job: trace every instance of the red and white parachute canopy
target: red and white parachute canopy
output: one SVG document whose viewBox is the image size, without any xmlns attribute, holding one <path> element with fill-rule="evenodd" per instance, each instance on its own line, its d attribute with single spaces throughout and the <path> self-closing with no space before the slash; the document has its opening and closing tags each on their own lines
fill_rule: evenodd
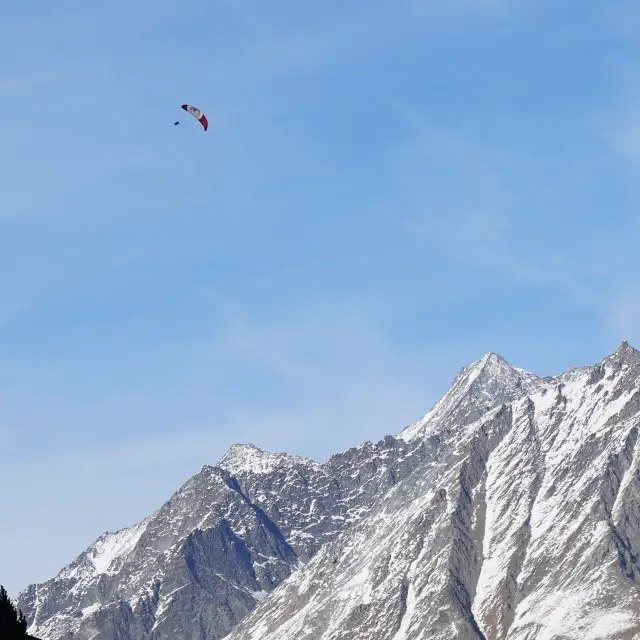
<svg viewBox="0 0 640 640">
<path fill-rule="evenodd" d="M 196 118 L 200 122 L 206 132 L 208 126 L 208 122 L 206 116 L 197 108 L 191 105 L 183 104 L 182 108 Z"/>
</svg>

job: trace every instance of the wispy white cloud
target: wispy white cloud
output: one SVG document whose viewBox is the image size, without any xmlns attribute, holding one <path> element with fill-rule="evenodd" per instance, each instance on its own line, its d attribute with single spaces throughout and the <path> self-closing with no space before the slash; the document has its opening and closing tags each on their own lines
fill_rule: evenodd
<svg viewBox="0 0 640 640">
<path fill-rule="evenodd" d="M 497 288 L 507 281 L 523 290 L 546 291 L 567 296 L 585 313 L 593 313 L 600 317 L 603 344 L 616 344 L 626 336 L 630 340 L 638 333 L 633 326 L 640 319 L 637 293 L 632 286 L 635 258 L 634 240 L 639 226 L 632 216 L 625 218 L 622 211 L 615 214 L 618 233 L 605 223 L 608 212 L 603 210 L 597 218 L 575 216 L 578 226 L 564 240 L 553 237 L 555 227 L 567 229 L 562 217 L 573 213 L 569 197 L 565 206 L 563 192 L 573 195 L 589 186 L 583 175 L 597 174 L 597 166 L 569 166 L 537 176 L 549 193 L 554 193 L 556 213 L 551 215 L 543 209 L 544 197 L 527 203 L 518 192 L 526 183 L 529 168 L 536 162 L 524 148 L 503 148 L 460 132 L 436 126 L 415 112 L 409 112 L 407 141 L 397 148 L 392 163 L 397 186 L 388 206 L 396 218 L 400 217 L 407 230 L 423 240 L 428 250 L 460 265 L 475 283 L 489 278 Z M 633 106 L 620 117 L 610 119 L 604 137 L 637 179 L 640 162 L 640 119 Z M 588 232 L 596 221 L 605 233 L 598 235 Z M 573 172 L 580 169 L 579 181 Z"/>
<path fill-rule="evenodd" d="M 396 150 L 392 165 L 397 187 L 392 206 L 400 210 L 407 229 L 420 235 L 433 248 L 466 265 L 501 272 L 504 277 L 531 284 L 556 282 L 561 264 L 554 264 L 548 255 L 532 255 L 530 247 L 521 235 L 522 224 L 518 217 L 531 215 L 529 211 L 519 211 L 520 203 L 514 192 L 516 186 L 509 181 L 517 171 L 516 165 L 526 166 L 526 159 L 514 151 L 484 142 L 478 142 L 463 133 L 436 126 L 414 112 L 408 118 L 409 130 L 406 142 Z"/>
<path fill-rule="evenodd" d="M 640 84 L 636 89 L 632 89 L 623 99 L 623 104 L 610 110 L 601 126 L 604 141 L 628 168 L 636 175 L 640 169 Z"/>
</svg>

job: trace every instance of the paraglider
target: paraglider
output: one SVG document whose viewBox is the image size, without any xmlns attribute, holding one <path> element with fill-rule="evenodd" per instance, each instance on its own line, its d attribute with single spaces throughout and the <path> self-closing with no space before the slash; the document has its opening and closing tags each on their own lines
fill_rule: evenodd
<svg viewBox="0 0 640 640">
<path fill-rule="evenodd" d="M 208 126 L 208 122 L 206 116 L 197 108 L 191 105 L 183 104 L 181 108 L 189 113 L 200 122 L 206 132 Z"/>
</svg>

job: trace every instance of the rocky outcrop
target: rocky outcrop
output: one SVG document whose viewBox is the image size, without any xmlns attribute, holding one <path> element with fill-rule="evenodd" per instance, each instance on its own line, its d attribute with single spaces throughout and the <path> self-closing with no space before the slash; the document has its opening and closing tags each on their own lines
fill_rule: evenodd
<svg viewBox="0 0 640 640">
<path fill-rule="evenodd" d="M 102 637 L 124 640 L 207 639 L 250 640 L 369 640 L 470 639 L 503 640 L 632 639 L 640 635 L 640 353 L 626 343 L 598 364 L 543 378 L 512 367 L 495 353 L 463 368 L 449 392 L 425 416 L 396 435 L 346 451 L 321 464 L 306 458 L 264 452 L 250 445 L 235 445 L 216 466 L 205 467 L 144 522 L 121 532 L 104 535 L 48 583 L 30 586 L 18 599 L 35 635 L 45 640 Z"/>
</svg>

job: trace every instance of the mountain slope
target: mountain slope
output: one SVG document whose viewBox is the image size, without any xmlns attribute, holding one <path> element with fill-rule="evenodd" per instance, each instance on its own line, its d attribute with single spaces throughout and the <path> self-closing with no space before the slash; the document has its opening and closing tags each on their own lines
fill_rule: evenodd
<svg viewBox="0 0 640 640">
<path fill-rule="evenodd" d="M 410 441 L 427 433 L 443 438 L 437 456 L 387 493 L 376 510 L 325 546 L 307 566 L 297 571 L 234 630 L 227 640 L 360 640 L 479 639 L 630 639 L 640 637 L 640 450 L 638 435 L 640 420 L 640 354 L 624 343 L 617 352 L 598 365 L 574 370 L 555 378 L 539 379 L 528 376 L 518 385 L 519 371 L 500 365 L 501 374 L 484 376 L 486 361 L 465 370 L 450 393 L 424 419 L 401 434 Z M 484 394 L 490 384 L 494 394 Z"/>
<path fill-rule="evenodd" d="M 461 370 L 447 394 L 424 417 L 395 436 L 350 449 L 321 464 L 307 458 L 265 452 L 250 445 L 235 445 L 216 466 L 205 467 L 153 514 L 132 528 L 103 536 L 49 582 L 31 586 L 17 598 L 36 635 L 44 640 L 106 638 L 117 640 L 211 639 L 246 640 L 417 640 L 423 638 L 550 639 L 640 638 L 640 443 L 640 353 L 625 344 L 598 365 L 575 369 L 555 377 L 542 378 L 512 367 L 493 352 Z"/>
<path fill-rule="evenodd" d="M 31 625 L 29 630 L 45 640 L 90 638 L 99 632 L 105 637 L 125 640 L 177 638 L 221 638 L 232 629 L 254 606 L 289 575 L 294 567 L 312 557 L 320 546 L 352 522 L 363 516 L 381 495 L 433 453 L 438 442 L 420 441 L 409 443 L 390 437 L 374 445 L 369 443 L 340 454 L 322 465 L 306 458 L 264 452 L 250 445 L 234 445 L 216 467 L 206 467 L 189 481 L 161 508 L 136 526 L 116 533 L 106 533 L 52 580 L 29 588 L 17 599 Z"/>
</svg>

